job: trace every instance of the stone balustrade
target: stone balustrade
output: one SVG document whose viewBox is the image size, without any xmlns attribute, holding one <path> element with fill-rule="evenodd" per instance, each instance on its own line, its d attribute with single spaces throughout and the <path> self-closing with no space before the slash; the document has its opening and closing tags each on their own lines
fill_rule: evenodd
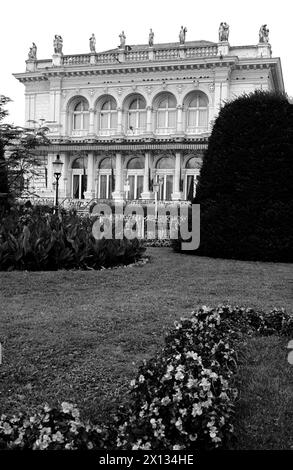
<svg viewBox="0 0 293 470">
<path fill-rule="evenodd" d="M 65 55 L 60 55 L 60 65 L 67 67 L 79 65 L 88 65 L 111 64 L 124 62 L 128 63 L 137 62 L 142 62 L 172 60 L 179 60 L 183 58 L 189 59 L 189 58 L 217 56 L 218 49 L 217 45 L 213 46 L 193 47 L 186 46 L 179 48 L 179 47 L 159 49 L 154 48 L 138 50 L 124 50 L 122 49 L 116 52 L 97 53 L 93 54 L 89 53 L 85 54 Z M 39 70 L 50 66 L 51 60 L 39 60 L 34 62 L 34 70 Z M 55 63 L 54 66 L 59 65 Z"/>
</svg>

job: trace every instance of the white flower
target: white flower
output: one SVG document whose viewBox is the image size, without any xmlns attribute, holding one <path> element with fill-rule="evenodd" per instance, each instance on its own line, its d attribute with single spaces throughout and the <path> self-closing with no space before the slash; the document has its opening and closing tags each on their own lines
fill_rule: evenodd
<svg viewBox="0 0 293 470">
<path fill-rule="evenodd" d="M 200 404 L 196 403 L 193 405 L 192 412 L 192 416 L 194 416 L 194 417 L 198 415 L 201 415 L 202 413 L 202 409 Z"/>
<path fill-rule="evenodd" d="M 74 418 L 79 418 L 80 414 L 79 410 L 77 408 L 73 408 L 71 414 Z"/>
<path fill-rule="evenodd" d="M 182 422 L 181 418 L 177 418 L 179 419 L 175 422 L 175 426 L 180 430 L 182 430 Z"/>
<path fill-rule="evenodd" d="M 161 399 L 161 401 L 162 405 L 164 406 L 168 405 L 171 401 L 171 399 L 167 396 Z"/>
<path fill-rule="evenodd" d="M 179 409 L 180 414 L 183 416 L 187 415 L 187 411 L 185 407 L 184 409 Z"/>
<path fill-rule="evenodd" d="M 13 429 L 10 425 L 9 423 L 5 422 L 3 426 L 4 434 L 6 434 L 7 435 L 12 433 Z"/>
<path fill-rule="evenodd" d="M 52 441 L 56 442 L 60 442 L 60 443 L 64 442 L 64 437 L 60 431 L 58 431 L 54 434 L 52 434 Z"/>
<path fill-rule="evenodd" d="M 174 450 L 178 450 L 185 449 L 183 448 L 185 447 L 178 444 L 174 444 L 172 449 Z"/>
<path fill-rule="evenodd" d="M 189 378 L 187 384 L 187 388 L 189 388 L 189 389 L 197 385 L 198 383 L 199 382 L 195 379 L 191 378 Z"/>
<path fill-rule="evenodd" d="M 141 374 L 139 377 L 139 382 L 142 383 L 145 381 L 145 377 Z"/>
<path fill-rule="evenodd" d="M 200 356 L 195 352 L 193 351 L 189 351 L 186 353 L 186 357 L 189 358 L 189 357 L 193 359 L 194 360 L 198 360 L 202 361 L 201 360 Z"/>
<path fill-rule="evenodd" d="M 175 375 L 175 379 L 178 380 L 183 380 L 184 378 L 184 374 L 180 371 L 178 371 Z"/>
<path fill-rule="evenodd" d="M 62 402 L 61 404 L 62 412 L 65 413 L 70 413 L 73 409 L 73 405 L 69 403 L 65 402 Z"/>
</svg>

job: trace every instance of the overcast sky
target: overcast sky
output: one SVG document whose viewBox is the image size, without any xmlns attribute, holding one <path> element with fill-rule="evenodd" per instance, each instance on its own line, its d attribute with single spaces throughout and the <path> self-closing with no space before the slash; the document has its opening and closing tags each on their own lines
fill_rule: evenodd
<svg viewBox="0 0 293 470">
<path fill-rule="evenodd" d="M 63 37 L 63 54 L 89 53 L 89 37 L 95 33 L 97 43 L 96 48 L 97 52 L 117 47 L 121 30 L 125 31 L 127 44 L 138 44 L 147 43 L 149 29 L 152 28 L 155 34 L 155 42 L 177 42 L 181 25 L 188 27 L 186 40 L 205 40 L 217 42 L 219 22 L 226 21 L 230 26 L 229 42 L 231 46 L 257 44 L 259 27 L 263 24 L 267 24 L 270 31 L 270 40 L 273 56 L 281 58 L 285 85 L 288 95 L 293 96 L 293 48 L 292 34 L 293 14 L 292 1 L 286 0 L 273 1 L 269 0 L 210 0 L 206 1 L 186 0 L 107 0 L 103 1 L 77 0 L 50 0 L 46 2 L 34 0 L 2 1 L 1 10 L 0 45 L 1 53 L 0 93 L 10 97 L 14 101 L 9 106 L 9 121 L 20 125 L 24 125 L 24 87 L 11 74 L 15 72 L 24 72 L 29 48 L 34 41 L 38 47 L 37 58 L 42 59 L 51 58 L 53 51 L 53 39 L 56 33 Z"/>
</svg>

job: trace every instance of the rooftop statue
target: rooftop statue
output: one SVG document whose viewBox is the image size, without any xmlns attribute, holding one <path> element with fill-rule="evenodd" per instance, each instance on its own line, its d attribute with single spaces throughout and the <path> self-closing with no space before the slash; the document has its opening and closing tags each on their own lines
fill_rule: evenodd
<svg viewBox="0 0 293 470">
<path fill-rule="evenodd" d="M 96 43 L 96 41 L 94 33 L 93 33 L 89 40 L 90 52 L 95 53 L 96 51 L 96 47 L 95 49 Z"/>
<path fill-rule="evenodd" d="M 228 41 L 229 35 L 229 25 L 225 22 L 221 22 L 219 28 L 219 42 L 221 42 Z"/>
<path fill-rule="evenodd" d="M 153 47 L 154 41 L 154 31 L 153 33 L 152 29 L 150 29 L 149 36 L 149 46 L 152 47 Z"/>
<path fill-rule="evenodd" d="M 120 48 L 124 48 L 125 47 L 126 37 L 124 31 L 121 31 L 123 32 L 119 35 L 120 41 Z"/>
<path fill-rule="evenodd" d="M 62 54 L 63 40 L 61 36 L 59 35 L 55 35 L 53 44 L 54 48 L 54 53 L 57 54 Z"/>
<path fill-rule="evenodd" d="M 269 29 L 268 29 L 266 24 L 262 25 L 259 31 L 259 43 L 269 43 Z"/>
<path fill-rule="evenodd" d="M 181 29 L 179 35 L 179 40 L 180 44 L 184 44 L 185 43 L 187 28 L 182 26 L 181 25 Z"/>
<path fill-rule="evenodd" d="M 33 47 L 30 47 L 28 55 L 28 60 L 36 60 L 37 58 L 37 47 L 35 43 L 33 41 L 32 46 Z"/>
</svg>

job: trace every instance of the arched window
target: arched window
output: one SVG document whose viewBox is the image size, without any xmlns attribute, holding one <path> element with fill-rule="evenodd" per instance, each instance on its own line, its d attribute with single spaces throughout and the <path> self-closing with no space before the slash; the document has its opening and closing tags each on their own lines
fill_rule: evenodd
<svg viewBox="0 0 293 470">
<path fill-rule="evenodd" d="M 156 182 L 159 183 L 159 187 L 158 198 L 160 200 L 171 200 L 173 191 L 174 178 L 175 172 L 175 159 L 171 157 L 163 157 L 159 159 L 156 165 L 155 178 Z"/>
<path fill-rule="evenodd" d="M 83 157 L 79 157 L 74 160 L 72 164 L 72 181 L 71 185 L 72 191 L 71 191 L 73 199 L 84 199 L 85 195 L 84 194 L 87 189 L 87 156 Z"/>
<path fill-rule="evenodd" d="M 143 191 L 144 173 L 144 157 L 140 156 L 141 157 L 135 157 L 129 160 L 127 167 L 126 178 L 127 176 L 127 183 L 126 187 L 129 188 L 126 194 L 126 198 L 130 200 L 135 200 L 140 198 Z"/>
<path fill-rule="evenodd" d="M 174 164 L 175 166 L 174 159 L 171 157 L 163 157 L 158 160 L 156 168 L 159 169 L 174 169 Z"/>
<path fill-rule="evenodd" d="M 142 97 L 138 97 L 134 99 L 130 103 L 129 107 L 128 116 L 128 127 L 130 131 L 141 130 L 145 129 L 146 127 L 146 105 L 145 101 Z"/>
<path fill-rule="evenodd" d="M 101 108 L 100 115 L 100 127 L 101 131 L 106 130 L 112 130 L 117 128 L 117 106 L 116 101 L 112 98 L 108 98 L 103 104 Z"/>
<path fill-rule="evenodd" d="M 113 167 L 113 163 L 111 158 L 107 157 L 103 159 L 100 163 L 99 168 L 102 169 L 111 169 Z M 115 162 L 114 165 L 115 167 Z"/>
<path fill-rule="evenodd" d="M 189 131 L 198 133 L 202 132 L 206 132 L 208 127 L 208 99 L 206 95 L 202 92 L 198 92 L 193 94 L 191 100 L 187 104 L 187 117 L 186 121 L 187 127 L 187 132 Z"/>
<path fill-rule="evenodd" d="M 98 189 L 97 193 L 99 199 L 112 199 L 112 193 L 115 189 L 115 176 L 116 172 L 115 167 L 116 165 L 114 157 L 106 157 L 101 160 L 99 165 L 98 176 Z"/>
<path fill-rule="evenodd" d="M 141 157 L 133 157 L 128 163 L 127 168 L 130 169 L 144 169 L 144 159 Z"/>
<path fill-rule="evenodd" d="M 88 104 L 86 100 L 80 99 L 75 105 L 73 109 L 73 119 L 72 128 L 74 131 L 77 130 L 87 130 L 89 127 L 89 108 Z"/>
<path fill-rule="evenodd" d="M 184 189 L 185 199 L 191 201 L 192 201 L 196 194 L 196 189 L 201 165 L 199 159 L 200 158 L 192 157 L 187 161 L 185 168 Z"/>
<path fill-rule="evenodd" d="M 157 129 L 168 129 L 176 127 L 176 100 L 174 96 L 169 94 L 161 98 L 158 103 L 157 114 Z"/>
<path fill-rule="evenodd" d="M 199 169 L 201 165 L 200 166 L 199 159 L 195 157 L 191 157 L 187 162 L 186 165 L 186 169 Z"/>
</svg>

